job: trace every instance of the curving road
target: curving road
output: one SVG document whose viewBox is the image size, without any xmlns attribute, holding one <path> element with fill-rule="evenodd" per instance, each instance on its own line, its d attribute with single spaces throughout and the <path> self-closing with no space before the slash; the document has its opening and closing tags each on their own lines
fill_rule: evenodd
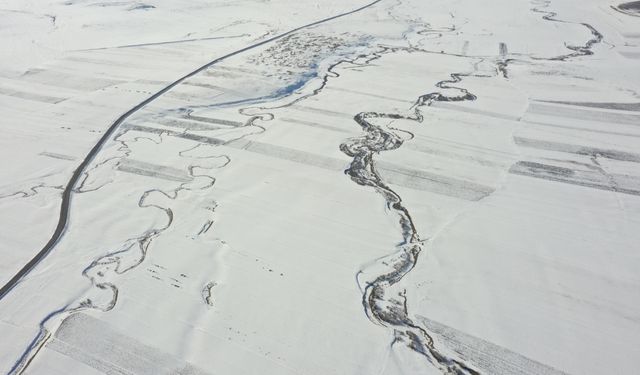
<svg viewBox="0 0 640 375">
<path fill-rule="evenodd" d="M 270 38 L 235 51 L 211 61 L 191 72 L 181 77 L 129 110 L 113 122 L 76 169 L 65 187 L 63 192 L 58 223 L 54 232 L 49 240 L 41 250 L 12 277 L 0 290 L 0 301 L 53 250 L 65 233 L 69 219 L 72 194 L 76 185 L 88 167 L 102 148 L 118 128 L 126 119 L 185 80 L 220 62 L 232 57 L 272 42 L 299 31 L 308 28 L 356 13 L 375 5 L 384 0 L 375 0 L 363 6 L 353 10 L 316 21 L 293 29 Z"/>
</svg>

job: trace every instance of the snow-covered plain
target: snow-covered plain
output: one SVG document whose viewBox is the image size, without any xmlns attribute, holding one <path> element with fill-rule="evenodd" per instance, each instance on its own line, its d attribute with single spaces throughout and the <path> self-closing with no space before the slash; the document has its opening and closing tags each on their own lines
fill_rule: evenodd
<svg viewBox="0 0 640 375">
<path fill-rule="evenodd" d="M 1 0 L 0 5 L 0 124 L 2 128 L 0 183 L 0 373 L 19 374 L 634 374 L 640 364 L 640 231 L 640 21 L 637 2 L 622 4 L 598 0 L 454 0 L 201 1 L 197 0 L 99 1 L 95 0 L 35 1 Z"/>
</svg>

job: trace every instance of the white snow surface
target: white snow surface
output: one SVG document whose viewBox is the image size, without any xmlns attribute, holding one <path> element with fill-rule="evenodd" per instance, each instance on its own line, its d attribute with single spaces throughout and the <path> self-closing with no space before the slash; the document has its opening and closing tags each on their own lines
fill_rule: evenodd
<svg viewBox="0 0 640 375">
<path fill-rule="evenodd" d="M 211 0 L 0 0 L 0 157 L 0 374 L 634 374 L 640 366 L 640 95 L 640 16 L 603 0 L 377 0 Z"/>
</svg>

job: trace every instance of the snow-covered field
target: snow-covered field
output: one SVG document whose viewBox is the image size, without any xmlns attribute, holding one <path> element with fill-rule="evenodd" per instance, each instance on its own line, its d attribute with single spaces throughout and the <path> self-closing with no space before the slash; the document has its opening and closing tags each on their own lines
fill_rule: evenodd
<svg viewBox="0 0 640 375">
<path fill-rule="evenodd" d="M 0 0 L 0 127 L 0 317 L 0 374 L 634 374 L 640 364 L 640 91 L 640 2 L 616 3 L 600 0 L 340 0 L 179 0 L 116 1 L 112 0 Z"/>
</svg>

